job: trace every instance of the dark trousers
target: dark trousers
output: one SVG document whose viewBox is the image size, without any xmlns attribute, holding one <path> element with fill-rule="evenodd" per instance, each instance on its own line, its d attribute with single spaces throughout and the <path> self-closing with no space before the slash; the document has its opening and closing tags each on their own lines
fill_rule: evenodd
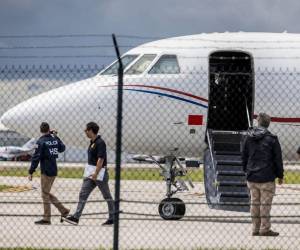
<svg viewBox="0 0 300 250">
<path fill-rule="evenodd" d="M 82 185 L 79 196 L 79 200 L 76 211 L 73 216 L 78 219 L 79 219 L 85 206 L 85 205 L 90 194 L 94 189 L 97 186 L 101 192 L 108 205 L 109 219 L 113 219 L 114 211 L 114 202 L 111 195 L 108 183 L 109 177 L 108 173 L 106 170 L 105 175 L 103 181 L 93 181 L 93 180 L 89 178 L 85 178 Z"/>
</svg>

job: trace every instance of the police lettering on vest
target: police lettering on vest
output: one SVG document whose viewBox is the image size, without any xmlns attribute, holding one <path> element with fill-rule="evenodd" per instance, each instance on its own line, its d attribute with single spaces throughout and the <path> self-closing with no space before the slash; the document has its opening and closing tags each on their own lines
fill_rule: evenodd
<svg viewBox="0 0 300 250">
<path fill-rule="evenodd" d="M 38 166 L 39 162 L 40 163 L 41 169 L 41 173 L 46 175 L 49 176 L 56 176 L 57 174 L 57 169 L 56 158 L 58 158 L 58 154 L 64 152 L 65 150 L 65 146 L 61 140 L 56 136 L 54 136 L 50 134 L 46 134 L 39 138 L 37 142 L 37 147 L 33 156 L 32 157 L 31 166 L 29 170 L 29 174 L 31 174 L 35 171 Z"/>
</svg>

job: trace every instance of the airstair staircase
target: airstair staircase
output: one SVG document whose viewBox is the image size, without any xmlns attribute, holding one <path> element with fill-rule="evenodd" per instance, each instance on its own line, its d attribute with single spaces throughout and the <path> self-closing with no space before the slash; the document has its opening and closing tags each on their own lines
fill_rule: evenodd
<svg viewBox="0 0 300 250">
<path fill-rule="evenodd" d="M 206 196 L 207 201 L 210 208 L 231 211 L 248 212 L 250 208 L 249 201 L 250 203 L 250 197 L 246 182 L 246 177 L 242 167 L 242 160 L 241 156 L 242 150 L 242 144 L 246 134 L 246 131 L 223 131 L 207 129 L 207 135 L 208 147 L 204 154 L 204 177 Z"/>
</svg>

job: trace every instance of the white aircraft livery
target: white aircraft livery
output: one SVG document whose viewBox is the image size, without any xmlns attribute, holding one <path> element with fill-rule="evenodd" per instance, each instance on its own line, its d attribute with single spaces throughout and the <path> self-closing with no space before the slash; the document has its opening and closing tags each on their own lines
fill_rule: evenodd
<svg viewBox="0 0 300 250">
<path fill-rule="evenodd" d="M 6 159 L 9 160 L 14 159 L 20 156 L 31 155 L 33 154 L 35 149 L 36 141 L 33 137 L 32 139 L 31 139 L 21 147 L 13 146 L 6 146 L 0 147 L 0 158 Z"/>
<path fill-rule="evenodd" d="M 172 154 L 178 157 L 200 157 L 205 152 L 210 152 L 205 158 L 211 158 L 205 166 L 213 166 L 214 171 L 210 172 L 210 167 L 206 167 L 206 191 L 209 203 L 219 203 L 227 200 L 222 199 L 221 188 L 215 190 L 215 184 L 221 171 L 216 170 L 216 151 L 220 150 L 225 153 L 240 149 L 242 134 L 253 124 L 258 113 L 264 112 L 272 116 L 270 130 L 278 135 L 282 147 L 284 160 L 295 161 L 296 151 L 300 143 L 299 137 L 300 127 L 300 91 L 299 87 L 300 57 L 300 35 L 284 33 L 239 33 L 212 33 L 170 38 L 147 43 L 132 49 L 121 56 L 124 67 L 123 125 L 122 149 L 128 153 L 166 156 Z M 47 121 L 58 130 L 64 142 L 68 145 L 86 148 L 86 142 L 83 130 L 87 122 L 96 120 L 100 125 L 100 131 L 110 150 L 115 148 L 118 69 L 118 62 L 116 61 L 94 77 L 46 92 L 21 103 L 8 111 L 2 116 L 1 121 L 5 126 L 27 136 L 36 137 L 39 132 L 39 126 L 42 121 Z M 246 193 L 242 193 L 236 200 L 246 199 Z M 172 193 L 169 188 L 166 196 L 171 197 Z M 239 169 L 236 176 L 242 176 Z M 227 148 L 220 149 L 225 143 Z M 173 164 L 175 159 L 168 158 Z M 185 210 L 180 208 L 181 214 Z M 229 210 L 235 210 L 232 206 Z M 166 214 L 161 217 L 167 218 Z"/>
<path fill-rule="evenodd" d="M 228 128 L 222 128 L 222 124 L 232 123 L 231 116 L 222 115 L 223 109 L 218 110 L 209 109 L 210 103 L 216 104 L 224 100 L 224 93 L 213 92 L 212 81 L 218 82 L 218 72 L 222 74 L 222 69 L 215 69 L 219 62 L 230 63 L 226 58 L 245 58 L 243 62 L 236 60 L 251 74 L 249 86 L 241 89 L 247 94 L 251 121 L 260 112 L 266 112 L 272 116 L 271 131 L 278 133 L 285 157 L 292 161 L 299 142 L 299 127 L 300 121 L 299 82 L 279 78 L 268 80 L 265 69 L 270 70 L 273 75 L 288 68 L 292 73 L 300 69 L 300 35 L 283 33 L 240 33 L 222 33 L 204 34 L 164 39 L 138 46 L 123 55 L 123 62 L 125 66 L 124 84 L 123 143 L 123 150 L 132 153 L 140 153 L 152 155 L 166 155 L 176 148 L 179 156 L 199 157 L 205 147 L 204 141 L 206 128 L 214 128 L 228 130 Z M 102 134 L 111 148 L 115 148 L 115 140 L 117 72 L 118 63 L 116 61 L 93 78 L 85 80 L 44 93 L 21 103 L 8 111 L 2 116 L 1 121 L 5 126 L 27 136 L 36 137 L 39 132 L 39 124 L 46 120 L 58 129 L 63 140 L 70 145 L 86 147 L 84 136 L 80 139 L 81 133 L 86 123 L 92 120 L 99 122 Z M 247 119 L 243 111 L 242 116 L 235 119 L 243 124 Z M 229 111 L 237 108 L 238 102 L 233 102 Z M 222 117 L 221 121 L 216 117 Z"/>
</svg>

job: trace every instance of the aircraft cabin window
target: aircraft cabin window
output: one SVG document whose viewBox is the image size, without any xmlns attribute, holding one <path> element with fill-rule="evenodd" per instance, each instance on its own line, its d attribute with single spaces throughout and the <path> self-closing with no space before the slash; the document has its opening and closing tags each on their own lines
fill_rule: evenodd
<svg viewBox="0 0 300 250">
<path fill-rule="evenodd" d="M 101 75 L 117 75 L 118 73 L 118 69 L 119 65 L 117 60 L 116 62 L 111 65 L 111 66 L 101 73 Z M 126 55 L 122 57 L 122 59 L 123 67 L 125 68 L 134 60 L 139 56 L 137 55 Z"/>
<path fill-rule="evenodd" d="M 136 74 L 140 74 L 144 72 L 148 67 L 154 59 L 157 56 L 154 54 L 145 54 L 126 71 L 125 74 L 131 74 L 129 75 Z"/>
<path fill-rule="evenodd" d="M 176 55 L 162 55 L 156 63 L 151 69 L 149 72 L 149 74 L 176 74 L 180 73 L 180 70 L 178 62 L 177 57 Z"/>
</svg>

